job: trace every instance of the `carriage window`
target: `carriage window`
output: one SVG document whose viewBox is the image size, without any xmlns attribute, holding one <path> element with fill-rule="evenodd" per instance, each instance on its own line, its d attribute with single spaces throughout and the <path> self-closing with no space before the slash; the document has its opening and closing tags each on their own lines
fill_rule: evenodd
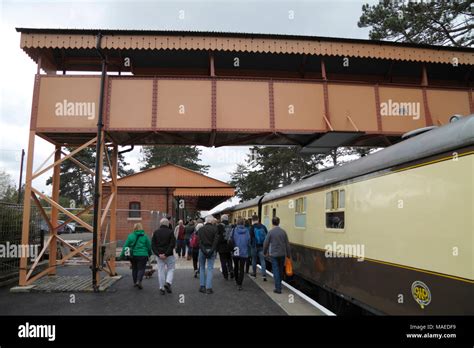
<svg viewBox="0 0 474 348">
<path fill-rule="evenodd" d="M 339 208 L 341 209 L 345 208 L 345 190 L 339 190 Z"/>
<path fill-rule="evenodd" d="M 332 196 L 331 192 L 327 192 L 326 195 L 326 210 L 331 209 L 332 207 Z"/>
<path fill-rule="evenodd" d="M 129 218 L 141 218 L 141 206 L 140 202 L 130 202 L 129 205 Z"/>
<path fill-rule="evenodd" d="M 326 228 L 337 229 L 344 229 L 345 219 L 345 214 L 344 210 L 345 206 L 345 190 L 343 189 L 341 190 L 334 190 L 326 193 Z"/>
<path fill-rule="evenodd" d="M 295 227 L 299 227 L 304 228 L 306 227 L 306 197 L 303 197 L 296 199 L 295 214 Z"/>
</svg>

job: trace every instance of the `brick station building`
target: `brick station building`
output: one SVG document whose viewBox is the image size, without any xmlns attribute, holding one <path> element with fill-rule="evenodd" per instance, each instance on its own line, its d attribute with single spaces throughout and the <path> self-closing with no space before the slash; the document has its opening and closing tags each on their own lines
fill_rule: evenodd
<svg viewBox="0 0 474 348">
<path fill-rule="evenodd" d="M 172 216 L 173 224 L 179 219 L 193 218 L 198 215 L 200 210 L 209 210 L 233 196 L 235 192 L 235 188 L 228 184 L 183 167 L 172 164 L 167 164 L 153 168 L 124 177 L 117 180 L 118 193 L 117 197 L 117 223 L 116 240 L 125 240 L 127 236 L 132 230 L 135 223 L 140 222 L 149 236 L 159 225 L 159 220 L 164 216 Z M 103 208 L 107 202 L 110 187 L 104 185 L 103 194 Z"/>
</svg>

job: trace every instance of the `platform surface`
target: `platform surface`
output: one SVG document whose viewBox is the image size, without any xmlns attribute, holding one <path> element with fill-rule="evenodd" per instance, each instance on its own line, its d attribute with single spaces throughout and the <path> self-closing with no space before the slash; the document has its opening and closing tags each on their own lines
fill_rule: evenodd
<svg viewBox="0 0 474 348">
<path fill-rule="evenodd" d="M 143 291 L 133 287 L 131 271 L 125 262 L 116 268 L 118 273 L 122 278 L 114 283 L 104 292 L 99 293 L 77 292 L 62 292 L 58 293 L 32 292 L 11 293 L 9 287 L 0 288 L 0 315 L 227 315 L 275 315 L 279 316 L 294 315 L 324 315 L 296 295 L 292 296 L 292 292 L 284 287 L 283 294 L 273 294 L 273 279 L 269 276 L 267 282 L 263 282 L 262 278 L 253 279 L 246 274 L 244 279 L 242 292 L 238 290 L 233 280 L 224 280 L 219 268 L 218 259 L 214 271 L 213 288 L 215 294 L 207 295 L 199 292 L 199 280 L 193 277 L 192 262 L 183 259 L 178 260 L 171 294 L 160 295 L 156 271 L 151 278 L 143 280 Z M 57 276 L 86 276 L 92 273 L 87 265 L 75 265 L 58 268 Z"/>
</svg>

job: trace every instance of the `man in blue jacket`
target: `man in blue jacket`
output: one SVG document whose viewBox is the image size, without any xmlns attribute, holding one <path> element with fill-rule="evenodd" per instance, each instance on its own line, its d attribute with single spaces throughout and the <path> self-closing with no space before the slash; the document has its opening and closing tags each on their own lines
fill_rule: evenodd
<svg viewBox="0 0 474 348">
<path fill-rule="evenodd" d="M 248 252 L 250 245 L 250 234 L 248 229 L 244 225 L 244 220 L 241 216 L 237 220 L 237 226 L 234 228 L 232 238 L 234 246 L 233 253 L 234 264 L 235 266 L 234 270 L 235 278 L 238 288 L 238 290 L 242 290 L 242 286 L 244 275 L 244 271 L 245 263 L 248 257 Z"/>
</svg>

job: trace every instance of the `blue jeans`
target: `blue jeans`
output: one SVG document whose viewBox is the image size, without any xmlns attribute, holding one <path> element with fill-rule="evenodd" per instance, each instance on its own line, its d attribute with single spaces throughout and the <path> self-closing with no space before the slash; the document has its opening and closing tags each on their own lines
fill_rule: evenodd
<svg viewBox="0 0 474 348">
<path fill-rule="evenodd" d="M 272 269 L 274 277 L 275 285 L 275 289 L 279 291 L 283 290 L 282 289 L 282 281 L 284 274 L 284 270 L 285 256 L 280 256 L 276 257 L 271 257 L 272 263 Z"/>
<path fill-rule="evenodd" d="M 266 267 L 265 258 L 263 252 L 263 247 L 257 246 L 256 248 L 252 247 L 252 264 L 253 272 L 256 276 L 257 262 L 257 256 L 258 258 L 261 266 L 262 276 L 265 277 L 266 275 Z"/>
<path fill-rule="evenodd" d="M 216 253 L 214 252 L 211 258 L 206 258 L 206 257 L 202 251 L 203 250 L 199 250 L 199 259 L 200 281 L 200 286 L 202 287 L 206 286 L 206 289 L 212 289 L 212 281 L 214 264 L 216 257 Z M 206 266 L 206 260 L 207 262 L 207 269 Z"/>
<path fill-rule="evenodd" d="M 190 240 L 189 238 L 184 240 L 185 241 L 186 255 L 190 257 L 191 257 L 192 253 L 192 248 L 190 246 Z"/>
</svg>

